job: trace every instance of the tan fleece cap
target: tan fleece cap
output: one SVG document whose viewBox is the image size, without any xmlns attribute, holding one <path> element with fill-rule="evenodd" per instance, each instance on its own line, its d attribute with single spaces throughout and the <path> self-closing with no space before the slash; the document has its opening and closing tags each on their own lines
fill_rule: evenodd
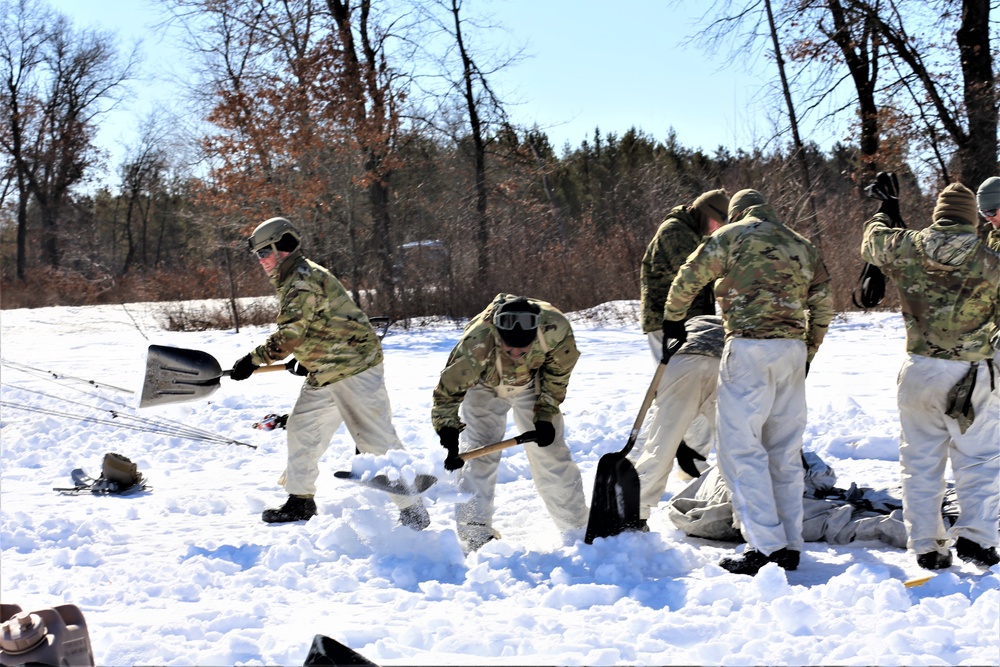
<svg viewBox="0 0 1000 667">
<path fill-rule="evenodd" d="M 751 189 L 744 189 L 735 193 L 730 201 L 728 211 L 728 220 L 731 221 L 751 206 L 762 205 L 767 203 L 765 197 L 758 191 Z"/>
<path fill-rule="evenodd" d="M 942 218 L 953 219 L 958 218 L 969 224 L 975 224 L 978 218 L 976 198 L 972 191 L 960 183 L 953 183 L 944 188 L 939 195 L 931 218 L 935 222 Z"/>
<path fill-rule="evenodd" d="M 698 210 L 706 220 L 710 218 L 724 224 L 727 220 L 727 212 L 729 204 L 729 197 L 727 192 L 723 188 L 706 192 L 697 197 L 692 204 L 692 208 Z"/>
</svg>

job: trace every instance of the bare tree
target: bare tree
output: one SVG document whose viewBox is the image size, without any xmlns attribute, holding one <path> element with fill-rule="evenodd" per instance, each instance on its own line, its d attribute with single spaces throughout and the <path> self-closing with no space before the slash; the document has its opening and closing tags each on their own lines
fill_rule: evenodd
<svg viewBox="0 0 1000 667">
<path fill-rule="evenodd" d="M 62 253 L 58 237 L 59 219 L 68 191 L 82 180 L 98 158 L 93 143 L 99 117 L 110 109 L 118 99 L 136 63 L 135 51 L 122 62 L 112 34 L 93 30 L 75 30 L 66 17 L 48 13 L 33 0 L 4 1 L 3 12 L 4 116 L 4 150 L 15 163 L 18 177 L 24 181 L 24 193 L 30 193 L 37 205 L 42 226 L 40 247 L 43 261 L 53 267 L 59 267 Z"/>
</svg>

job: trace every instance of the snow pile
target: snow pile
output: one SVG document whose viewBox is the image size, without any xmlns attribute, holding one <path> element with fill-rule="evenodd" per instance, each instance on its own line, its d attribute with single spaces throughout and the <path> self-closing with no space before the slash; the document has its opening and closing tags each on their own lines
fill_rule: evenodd
<svg viewBox="0 0 1000 667">
<path fill-rule="evenodd" d="M 875 543 L 838 546 L 810 542 L 795 573 L 769 565 L 755 578 L 728 574 L 715 563 L 737 545 L 688 538 L 654 510 L 649 534 L 626 534 L 584 545 L 582 535 L 558 535 L 532 484 L 526 458 L 517 447 L 505 451 L 498 480 L 496 526 L 503 538 L 465 557 L 454 534 L 455 476 L 442 468 L 444 454 L 430 425 L 431 391 L 460 330 L 457 323 L 393 328 L 384 340 L 387 382 L 396 428 L 408 451 L 384 457 L 354 456 L 353 441 L 341 430 L 323 459 L 317 499 L 319 515 L 305 524 L 265 525 L 259 512 L 285 500 L 277 483 L 285 464 L 284 430 L 260 431 L 251 427 L 265 415 L 290 411 L 301 379 L 283 372 L 223 384 L 208 400 L 135 411 L 134 394 L 141 386 L 145 349 L 152 343 L 207 351 L 226 368 L 267 335 L 268 327 L 229 332 L 172 333 L 161 330 L 156 305 L 3 311 L 2 411 L 0 415 L 0 590 L 3 602 L 29 610 L 70 603 L 80 606 L 87 621 L 99 665 L 301 665 L 315 633 L 332 637 L 378 664 L 1000 664 L 1000 566 L 985 572 L 961 562 L 921 586 L 907 589 L 902 582 L 922 574 L 912 555 Z M 805 445 L 835 468 L 839 486 L 895 487 L 899 483 L 895 378 L 904 355 L 902 325 L 898 314 L 874 313 L 838 318 L 809 373 L 807 392 L 811 411 Z M 567 437 L 590 496 L 597 459 L 623 446 L 655 366 L 634 321 L 635 303 L 617 302 L 572 317 L 582 355 L 565 402 Z M 433 524 L 420 534 L 398 525 L 396 509 L 385 495 L 333 477 L 336 470 L 439 478 L 424 495 Z M 81 466 L 95 477 L 108 450 L 135 460 L 153 490 L 133 497 L 60 496 L 51 487 L 68 485 L 70 470 Z M 676 493 L 685 483 L 672 477 L 666 494 Z"/>
</svg>

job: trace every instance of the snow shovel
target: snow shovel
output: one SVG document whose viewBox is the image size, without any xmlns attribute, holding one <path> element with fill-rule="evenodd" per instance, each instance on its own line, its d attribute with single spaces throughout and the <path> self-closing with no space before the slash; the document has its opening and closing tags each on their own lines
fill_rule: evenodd
<svg viewBox="0 0 1000 667">
<path fill-rule="evenodd" d="M 360 485 L 398 495 L 420 495 L 438 481 L 433 475 L 421 474 L 416 475 L 413 486 L 400 479 L 393 480 L 384 474 L 378 474 L 372 477 L 367 477 L 360 476 L 352 471 L 334 471 L 334 477 L 353 482 Z M 512 438 L 459 454 L 459 458 L 466 461 L 527 442 L 534 442 L 536 438 L 536 431 L 529 431 Z M 284 475 L 278 483 L 283 485 Z"/>
<path fill-rule="evenodd" d="M 636 441 L 646 414 L 655 396 L 657 388 L 670 358 L 681 347 L 679 343 L 668 348 L 655 372 L 625 446 L 621 451 L 605 454 L 599 460 L 595 476 L 595 481 L 585 539 L 585 544 L 592 544 L 594 539 L 617 535 L 626 530 L 638 530 L 641 520 L 639 515 L 640 481 L 634 466 L 627 458 Z"/>
<path fill-rule="evenodd" d="M 212 356 L 202 351 L 156 345 L 149 345 L 144 380 L 140 398 L 139 408 L 156 405 L 192 401 L 208 397 L 219 388 L 221 377 L 230 375 L 230 370 L 223 371 L 218 361 Z M 256 368 L 255 373 L 285 370 L 285 365 L 280 363 Z"/>
</svg>

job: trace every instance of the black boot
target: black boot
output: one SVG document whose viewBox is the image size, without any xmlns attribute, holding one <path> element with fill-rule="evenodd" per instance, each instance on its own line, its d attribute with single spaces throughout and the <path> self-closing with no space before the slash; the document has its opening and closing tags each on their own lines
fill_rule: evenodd
<svg viewBox="0 0 1000 667">
<path fill-rule="evenodd" d="M 970 562 L 982 567 L 988 568 L 999 563 L 1000 561 L 996 547 L 992 547 L 986 548 L 964 537 L 959 537 L 956 542 L 955 546 L 958 557 L 966 562 Z"/>
<path fill-rule="evenodd" d="M 917 563 L 921 568 L 929 570 L 935 570 L 946 569 L 952 565 L 952 557 L 950 552 L 944 554 L 935 551 L 917 555 Z"/>
<path fill-rule="evenodd" d="M 797 569 L 800 559 L 800 552 L 795 550 L 790 550 L 786 548 L 782 548 L 769 555 L 768 558 L 771 562 L 774 562 L 787 571 L 793 571 Z"/>
<path fill-rule="evenodd" d="M 426 528 L 430 525 L 430 517 L 422 502 L 418 503 L 400 510 L 400 523 L 416 531 L 420 531 Z"/>
<path fill-rule="evenodd" d="M 317 513 L 317 507 L 313 497 L 306 497 L 290 495 L 284 505 L 278 508 L 266 509 L 262 514 L 263 521 L 267 523 L 281 523 L 305 520 L 307 521 Z"/>
<path fill-rule="evenodd" d="M 719 563 L 722 568 L 737 574 L 748 574 L 752 576 L 756 575 L 763 566 L 769 562 L 774 562 L 787 571 L 796 570 L 799 563 L 800 555 L 799 551 L 782 548 L 767 556 L 752 548 L 747 548 L 740 557 L 735 556 L 723 558 Z"/>
<path fill-rule="evenodd" d="M 751 548 L 747 548 L 742 555 L 723 558 L 719 563 L 720 566 L 730 572 L 738 574 L 747 574 L 752 576 L 756 575 L 763 566 L 769 562 L 768 558 L 760 552 Z"/>
</svg>

